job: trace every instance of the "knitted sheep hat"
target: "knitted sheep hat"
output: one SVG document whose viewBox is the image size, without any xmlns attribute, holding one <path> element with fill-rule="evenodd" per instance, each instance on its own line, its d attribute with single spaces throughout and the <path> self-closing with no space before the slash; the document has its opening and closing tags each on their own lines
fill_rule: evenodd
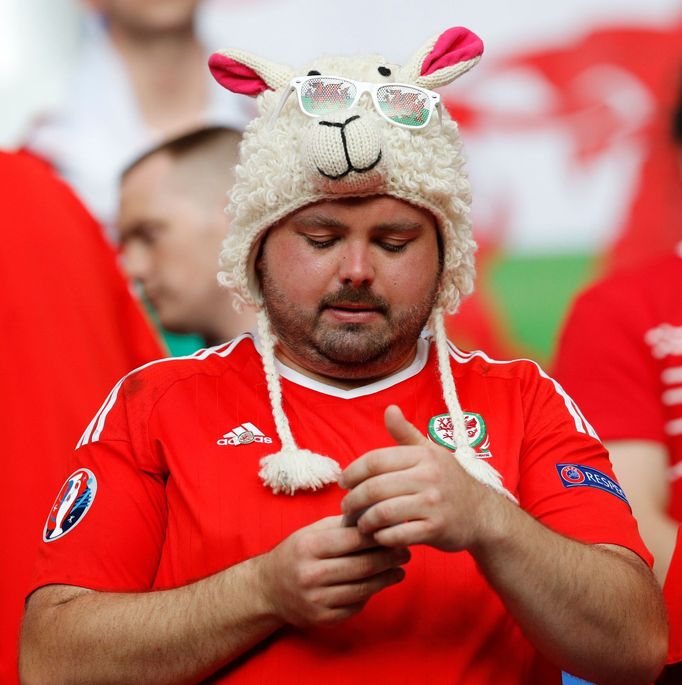
<svg viewBox="0 0 682 685">
<path fill-rule="evenodd" d="M 260 241 L 269 228 L 296 210 L 319 201 L 351 197 L 389 195 L 430 211 L 436 219 L 443 243 L 443 265 L 437 298 L 429 322 L 434 333 L 444 399 L 452 421 L 456 456 L 464 468 L 474 477 L 510 497 L 497 471 L 483 460 L 476 458 L 469 442 L 450 366 L 443 314 L 456 312 L 462 298 L 473 290 L 475 244 L 471 236 L 470 191 L 457 124 L 438 106 L 438 114 L 423 125 L 422 105 L 428 97 L 439 104 L 439 97 L 430 90 L 448 84 L 477 64 L 484 49 L 481 40 L 469 30 L 457 26 L 429 39 L 403 66 L 391 64 L 379 55 L 356 57 L 323 57 L 298 72 L 237 48 L 213 53 L 208 63 L 215 79 L 229 91 L 257 97 L 260 114 L 246 128 L 228 209 L 232 220 L 220 257 L 219 282 L 233 290 L 240 300 L 256 307 L 263 360 L 273 414 L 283 449 L 261 461 L 260 477 L 276 492 L 292 494 L 299 489 L 316 489 L 337 480 L 341 470 L 334 460 L 297 447 L 282 405 L 282 392 L 274 354 L 275 339 L 264 307 L 255 268 Z M 371 89 L 374 94 L 352 99 L 351 107 L 325 112 L 323 117 L 312 118 L 303 112 L 304 102 L 301 86 L 309 76 L 319 76 L 310 87 L 343 93 L 349 78 L 358 90 Z M 377 88 L 383 93 L 383 105 L 393 97 L 403 98 L 402 106 L 393 107 L 412 119 L 387 119 Z M 379 88 L 402 83 L 400 88 Z"/>
</svg>

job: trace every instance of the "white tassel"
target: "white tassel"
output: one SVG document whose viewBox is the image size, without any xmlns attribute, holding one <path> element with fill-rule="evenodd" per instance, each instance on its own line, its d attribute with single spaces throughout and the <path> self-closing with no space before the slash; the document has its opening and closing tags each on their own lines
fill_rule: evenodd
<svg viewBox="0 0 682 685">
<path fill-rule="evenodd" d="M 282 444 L 281 450 L 262 459 L 259 474 L 265 485 L 270 487 L 275 494 L 284 493 L 292 495 L 299 489 L 308 489 L 315 490 L 338 481 L 341 473 L 340 465 L 333 459 L 298 447 L 293 437 L 282 403 L 282 394 L 274 356 L 274 341 L 265 311 L 261 310 L 257 312 L 258 331 L 261 338 L 263 363 L 276 429 Z"/>
<path fill-rule="evenodd" d="M 282 493 L 292 495 L 298 490 L 303 489 L 317 490 L 331 483 L 337 482 L 341 474 L 340 466 L 335 460 L 304 449 L 290 448 L 284 448 L 278 452 L 264 457 L 260 463 L 262 467 L 259 474 L 265 485 L 269 486 L 275 494 Z"/>
<path fill-rule="evenodd" d="M 513 503 L 518 504 L 518 500 L 504 487 L 500 473 L 484 460 L 474 456 L 474 450 L 470 447 L 458 448 L 455 453 L 457 460 L 467 473 L 483 484 L 492 488 L 512 501 Z"/>
</svg>

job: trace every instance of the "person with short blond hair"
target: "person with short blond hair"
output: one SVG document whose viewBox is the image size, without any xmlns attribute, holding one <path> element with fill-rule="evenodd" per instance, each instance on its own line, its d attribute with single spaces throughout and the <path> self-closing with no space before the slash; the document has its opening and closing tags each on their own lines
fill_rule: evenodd
<svg viewBox="0 0 682 685">
<path fill-rule="evenodd" d="M 163 328 L 174 333 L 195 334 L 201 337 L 207 347 L 229 340 L 254 326 L 252 311 L 237 312 L 233 306 L 233 296 L 220 287 L 215 276 L 218 253 L 228 225 L 224 210 L 227 189 L 232 185 L 241 132 L 223 127 L 210 127 L 196 130 L 160 143 L 130 164 L 122 175 L 120 208 L 117 225 L 123 266 L 132 280 L 141 286 L 144 296 L 152 306 Z"/>
</svg>

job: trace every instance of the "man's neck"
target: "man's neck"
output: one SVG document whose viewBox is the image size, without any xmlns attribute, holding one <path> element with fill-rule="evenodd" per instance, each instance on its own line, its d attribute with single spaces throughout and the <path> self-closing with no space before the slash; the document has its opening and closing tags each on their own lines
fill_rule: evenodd
<svg viewBox="0 0 682 685">
<path fill-rule="evenodd" d="M 236 311 L 229 300 L 226 292 L 222 290 L 219 305 L 211 312 L 210 323 L 198 329 L 207 347 L 211 347 L 223 344 L 255 328 L 256 322 L 254 312 L 248 308 L 241 312 Z"/>
<path fill-rule="evenodd" d="M 124 63 L 143 118 L 149 127 L 170 136 L 199 124 L 199 116 L 207 104 L 208 94 L 207 79 L 202 77 L 205 59 L 204 51 L 191 25 L 172 31 L 154 33 L 128 31 L 113 24 L 109 31 L 112 42 Z"/>
<path fill-rule="evenodd" d="M 152 62 L 157 67 L 169 58 L 176 59 L 186 56 L 187 52 L 193 50 L 196 46 L 200 46 L 193 27 L 191 24 L 179 27 L 173 30 L 159 32 L 145 31 L 136 31 L 112 22 L 109 26 L 109 35 L 116 48 L 126 60 L 133 60 L 142 59 Z"/>
<path fill-rule="evenodd" d="M 282 345 L 277 345 L 275 349 L 275 356 L 282 364 L 298 372 L 307 377 L 333 387 L 349 390 L 371 384 L 398 373 L 408 367 L 414 362 L 417 351 L 417 344 L 401 359 L 385 364 L 381 369 L 376 368 L 369 373 L 365 372 L 366 367 L 362 365 L 353 369 L 348 365 L 335 365 L 330 362 L 327 366 L 320 365 L 313 368 L 306 361 L 298 359 L 296 355 Z"/>
</svg>

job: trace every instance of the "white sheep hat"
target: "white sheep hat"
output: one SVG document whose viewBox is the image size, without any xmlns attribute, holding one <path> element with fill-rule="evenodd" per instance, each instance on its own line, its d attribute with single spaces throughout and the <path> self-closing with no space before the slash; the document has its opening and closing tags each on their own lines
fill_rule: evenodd
<svg viewBox="0 0 682 685">
<path fill-rule="evenodd" d="M 263 360 L 275 423 L 282 445 L 281 451 L 262 459 L 260 477 L 276 493 L 292 494 L 300 489 L 316 489 L 337 480 L 341 470 L 336 460 L 298 448 L 282 406 L 282 392 L 274 354 L 275 338 L 264 307 L 255 268 L 260 241 L 271 226 L 300 208 L 321 201 L 349 197 L 388 195 L 429 210 L 436 218 L 443 245 L 443 265 L 437 298 L 428 324 L 434 333 L 444 400 L 452 421 L 456 458 L 473 477 L 514 499 L 503 486 L 500 474 L 484 460 L 476 458 L 469 442 L 451 371 L 443 314 L 456 312 L 462 298 L 473 290 L 475 241 L 471 237 L 470 188 L 457 125 L 444 109 L 423 128 L 410 130 L 385 120 L 376 110 L 370 97 L 365 95 L 351 108 L 325 115 L 323 119 L 309 117 L 301 111 L 294 95 L 286 99 L 294 78 L 314 74 L 340 77 L 371 84 L 400 83 L 430 90 L 447 85 L 474 66 L 484 50 L 481 40 L 470 30 L 457 26 L 431 38 L 402 66 L 389 63 L 379 55 L 356 57 L 322 57 L 298 71 L 239 49 L 227 49 L 213 54 L 208 62 L 214 78 L 228 90 L 257 98 L 260 114 L 246 128 L 229 205 L 230 229 L 221 251 L 219 281 L 234 292 L 240 300 L 256 307 Z"/>
</svg>

